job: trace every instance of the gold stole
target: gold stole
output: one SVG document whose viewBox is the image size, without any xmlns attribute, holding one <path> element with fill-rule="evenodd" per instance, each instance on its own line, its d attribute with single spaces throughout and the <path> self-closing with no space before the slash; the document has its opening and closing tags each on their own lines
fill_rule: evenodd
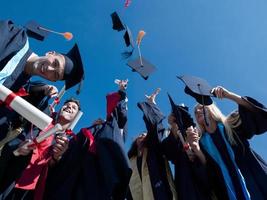
<svg viewBox="0 0 267 200">
<path fill-rule="evenodd" d="M 23 130 L 24 129 L 20 127 L 9 131 L 4 139 L 0 141 L 0 155 L 1 157 L 2 150 L 5 145 L 6 144 L 17 137 Z"/>
<path fill-rule="evenodd" d="M 131 193 L 133 200 L 152 200 L 154 199 L 153 192 L 150 179 L 149 172 L 146 160 L 147 160 L 147 148 L 145 148 L 143 152 L 142 161 L 142 165 L 141 169 L 142 173 L 142 181 L 141 179 L 138 171 L 137 162 L 136 163 L 137 159 L 136 157 L 131 158 L 130 160 L 133 173 L 132 174 L 129 185 Z M 171 172 L 169 166 L 168 162 L 165 158 L 165 163 L 166 167 L 167 177 L 172 193 L 173 197 L 173 200 L 177 200 L 177 196 L 174 185 Z"/>
</svg>

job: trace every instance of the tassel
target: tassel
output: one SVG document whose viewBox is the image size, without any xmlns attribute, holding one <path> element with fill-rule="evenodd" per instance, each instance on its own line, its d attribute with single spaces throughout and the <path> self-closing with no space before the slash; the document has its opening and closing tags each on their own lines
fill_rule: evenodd
<svg viewBox="0 0 267 200">
<path fill-rule="evenodd" d="M 139 47 L 143 38 L 146 33 L 145 31 L 141 30 L 140 30 L 138 34 L 137 40 L 137 44 Z"/>
</svg>

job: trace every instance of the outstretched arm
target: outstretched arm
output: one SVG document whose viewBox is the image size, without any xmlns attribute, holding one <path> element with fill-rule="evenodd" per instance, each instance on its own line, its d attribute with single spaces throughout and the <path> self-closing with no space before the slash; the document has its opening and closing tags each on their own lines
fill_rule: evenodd
<svg viewBox="0 0 267 200">
<path fill-rule="evenodd" d="M 229 91 L 223 87 L 222 86 L 218 86 L 214 88 L 213 88 L 211 92 L 216 95 L 217 98 L 221 99 L 226 98 L 231 100 L 235 102 L 239 105 L 243 106 L 250 110 L 252 109 L 252 106 L 239 95 L 233 92 Z"/>
</svg>

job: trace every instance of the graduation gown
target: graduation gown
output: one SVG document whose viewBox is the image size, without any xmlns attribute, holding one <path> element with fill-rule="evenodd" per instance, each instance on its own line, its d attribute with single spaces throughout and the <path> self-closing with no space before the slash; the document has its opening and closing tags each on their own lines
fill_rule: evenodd
<svg viewBox="0 0 267 200">
<path fill-rule="evenodd" d="M 0 72 L 5 67 L 8 62 L 25 44 L 27 40 L 27 36 L 25 30 L 21 28 L 19 28 L 10 21 L 0 21 L 0 36 L 1 34 L 0 41 Z M 27 59 L 31 55 L 32 51 L 29 49 L 20 59 L 15 69 L 11 75 L 6 78 L 3 84 L 5 86 L 14 92 L 17 92 L 21 87 L 25 85 L 28 80 L 29 80 L 30 76 L 24 73 L 24 69 Z M 1 128 L 0 141 L 5 137 L 5 133 L 7 133 L 10 121 L 10 120 L 14 114 L 9 112 L 11 111 L 3 104 L 0 105 L 0 124 Z"/>
<path fill-rule="evenodd" d="M 173 162 L 175 169 L 175 177 L 174 181 L 178 199 L 181 200 L 188 200 L 186 199 L 195 200 L 207 200 L 211 199 L 211 189 L 209 185 L 209 182 L 207 178 L 207 174 L 206 167 L 196 158 L 193 163 L 189 159 L 186 153 L 183 149 L 183 146 L 179 139 L 175 137 L 171 132 L 161 143 L 161 147 L 162 151 L 169 161 Z"/>
<path fill-rule="evenodd" d="M 155 200 L 173 199 L 173 195 L 168 180 L 166 168 L 166 163 L 162 153 L 160 149 L 160 139 L 162 134 L 164 130 L 163 127 L 162 122 L 165 117 L 164 116 L 156 105 L 152 103 L 148 102 L 142 102 L 138 103 L 138 107 L 143 111 L 143 117 L 147 130 L 147 135 L 145 139 L 145 147 L 147 150 L 147 157 L 146 161 L 152 189 L 153 195 L 151 199 L 154 197 Z M 132 199 L 132 194 L 128 194 L 128 199 Z M 142 175 L 140 175 L 141 179 L 142 181 Z M 138 160 L 137 163 L 138 166 Z"/>
<path fill-rule="evenodd" d="M 239 137 L 239 141 L 237 138 L 238 145 L 232 147 L 234 151 L 235 155 L 236 162 L 241 172 L 245 179 L 247 187 L 250 193 L 252 200 L 260 200 L 267 199 L 267 165 L 265 161 L 250 147 L 248 140 L 252 138 L 253 136 L 265 133 L 267 130 L 267 111 L 266 107 L 254 99 L 250 97 L 243 97 L 253 108 L 252 112 L 240 105 L 238 111 L 240 117 L 241 123 L 239 126 L 234 129 Z"/>
<path fill-rule="evenodd" d="M 252 200 L 262 200 L 267 199 L 267 163 L 257 154 L 253 150 L 250 146 L 248 140 L 255 135 L 262 134 L 267 130 L 267 109 L 261 104 L 252 98 L 250 97 L 242 97 L 252 106 L 252 110 L 249 110 L 243 106 L 239 105 L 238 111 L 232 113 L 228 118 L 231 125 L 236 133 L 235 138 L 237 145 L 231 145 L 234 155 L 235 162 L 243 177 L 248 191 Z M 228 199 L 226 187 L 223 176 L 218 164 L 201 144 L 201 147 L 207 158 L 207 165 L 210 179 L 219 199 Z M 231 176 L 235 191 L 238 199 L 243 199 L 244 197 L 237 179 L 237 172 L 234 168 L 231 159 L 225 159 L 226 165 Z M 223 139 L 222 135 L 215 133 L 218 136 L 212 136 L 213 141 L 221 149 L 227 146 Z M 223 153 L 222 157 L 230 156 L 227 153 Z M 224 137 L 228 139 L 224 130 Z M 234 119 L 236 120 L 229 120 Z"/>
<path fill-rule="evenodd" d="M 13 114 L 11 126 L 14 128 L 19 127 L 23 127 L 23 131 L 15 138 L 6 144 L 3 148 L 0 158 L 0 199 L 7 195 L 14 186 L 14 181 L 19 178 L 24 169 L 26 168 L 31 158 L 31 154 L 27 156 L 14 156 L 13 151 L 17 148 L 19 144 L 27 139 L 30 139 L 37 136 L 40 130 L 38 128 L 34 128 L 32 134 L 33 135 L 29 134 L 31 129 L 31 124 L 21 117 L 14 111 L 8 111 Z M 36 82 L 31 82 L 25 86 L 26 90 L 30 94 L 23 98 L 41 110 L 46 111 L 48 107 L 48 103 L 49 97 L 46 96 L 44 92 L 47 85 L 39 81 L 34 81 Z M 0 126 L 0 128 L 6 124 Z"/>
<path fill-rule="evenodd" d="M 121 130 L 125 128 L 127 120 L 127 109 L 125 99 L 117 98 L 118 93 L 112 93 L 117 100 L 114 105 L 116 105 L 108 119 L 104 124 L 95 126 L 88 128 L 91 134 L 85 134 L 83 128 L 77 136 L 77 141 L 72 140 L 68 150 L 64 155 L 58 165 L 50 169 L 46 186 L 45 199 L 94 199 L 98 200 L 113 199 L 119 200 L 125 198 L 131 174 L 131 170 L 128 158 L 124 150 L 124 139 Z M 93 151 L 88 148 L 92 145 L 95 146 Z M 89 137 L 88 135 L 92 135 L 94 137 Z M 108 105 L 110 102 L 108 99 Z"/>
</svg>

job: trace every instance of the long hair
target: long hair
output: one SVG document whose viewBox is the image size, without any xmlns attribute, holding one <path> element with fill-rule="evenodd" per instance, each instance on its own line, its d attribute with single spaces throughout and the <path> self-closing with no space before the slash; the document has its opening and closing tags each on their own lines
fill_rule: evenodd
<svg viewBox="0 0 267 200">
<path fill-rule="evenodd" d="M 225 116 L 214 103 L 208 106 L 205 106 L 206 109 L 207 107 L 208 113 L 205 114 L 209 114 L 211 117 L 213 119 L 218 122 L 220 122 L 224 125 L 229 142 L 233 145 L 236 145 L 236 142 L 234 137 L 235 131 L 232 129 L 233 127 L 228 119 L 229 118 Z M 198 127 L 201 133 L 201 136 L 204 131 L 204 127 L 197 123 L 198 125 Z M 201 104 L 197 104 L 194 109 L 196 110 L 197 107 L 202 106 Z"/>
</svg>

